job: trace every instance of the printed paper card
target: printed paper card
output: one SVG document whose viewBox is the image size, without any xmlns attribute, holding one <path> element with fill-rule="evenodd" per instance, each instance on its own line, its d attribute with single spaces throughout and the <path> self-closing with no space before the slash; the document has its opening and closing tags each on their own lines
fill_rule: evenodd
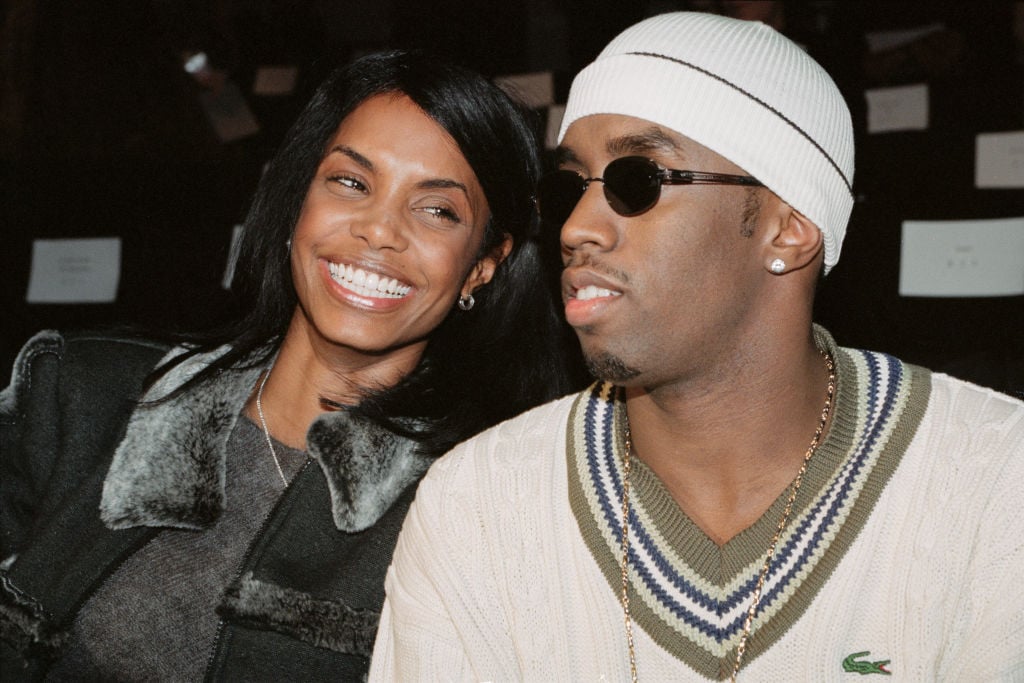
<svg viewBox="0 0 1024 683">
<path fill-rule="evenodd" d="M 984 297 L 1024 295 L 1024 217 L 1000 219 L 944 221 L 905 221 L 902 226 L 902 236 L 899 293 L 903 296 L 942 297 Z"/>
<path fill-rule="evenodd" d="M 976 151 L 975 184 L 979 189 L 999 189 L 1024 188 L 1024 130 L 1008 132 L 979 134 L 976 138 Z"/>
<path fill-rule="evenodd" d="M 61 304 L 68 303 L 107 303 L 115 301 L 120 276 L 121 238 L 86 238 L 82 239 L 38 239 L 33 242 L 31 268 L 26 299 L 27 303 Z"/>
<path fill-rule="evenodd" d="M 865 95 L 867 103 L 867 125 L 869 133 L 878 133 L 913 130 L 926 130 L 929 125 L 929 93 L 927 84 L 917 84 L 905 86 L 881 88 L 866 91 Z"/>
</svg>

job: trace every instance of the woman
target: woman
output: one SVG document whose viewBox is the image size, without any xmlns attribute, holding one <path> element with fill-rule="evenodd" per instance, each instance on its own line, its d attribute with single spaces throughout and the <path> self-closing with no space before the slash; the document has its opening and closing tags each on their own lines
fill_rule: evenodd
<svg viewBox="0 0 1024 683">
<path fill-rule="evenodd" d="M 0 612 L 4 678 L 211 679 L 229 678 L 348 679 L 364 677 L 383 595 L 383 578 L 401 522 L 418 480 L 433 457 L 485 427 L 568 390 L 557 314 L 542 283 L 530 195 L 538 168 L 533 133 L 512 101 L 478 75 L 418 54 L 396 52 L 365 57 L 331 75 L 301 114 L 262 181 L 249 214 L 237 272 L 254 306 L 217 335 L 187 339 L 173 350 L 133 339 L 39 335 L 21 351 L 11 386 L 0 395 L 3 572 Z"/>
</svg>

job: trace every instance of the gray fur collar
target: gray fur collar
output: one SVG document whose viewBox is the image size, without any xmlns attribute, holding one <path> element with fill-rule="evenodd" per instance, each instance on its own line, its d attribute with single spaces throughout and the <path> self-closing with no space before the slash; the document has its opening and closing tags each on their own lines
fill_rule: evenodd
<svg viewBox="0 0 1024 683">
<path fill-rule="evenodd" d="M 104 484 L 100 508 L 102 521 L 113 530 L 152 525 L 203 530 L 216 522 L 225 504 L 225 448 L 229 437 L 263 367 L 222 373 L 220 377 L 170 402 L 136 407 L 127 425 L 125 436 L 116 450 Z M 416 452 L 415 443 L 342 411 L 325 413 L 314 421 L 307 434 L 307 450 L 323 469 L 331 495 L 333 519 L 339 531 L 354 532 L 369 528 L 388 510 L 404 489 L 425 471 L 430 461 Z M 144 399 L 158 398 L 188 379 L 224 351 L 220 350 L 189 359 L 166 375 L 148 391 Z M 182 351 L 179 347 L 170 353 L 165 360 Z"/>
</svg>

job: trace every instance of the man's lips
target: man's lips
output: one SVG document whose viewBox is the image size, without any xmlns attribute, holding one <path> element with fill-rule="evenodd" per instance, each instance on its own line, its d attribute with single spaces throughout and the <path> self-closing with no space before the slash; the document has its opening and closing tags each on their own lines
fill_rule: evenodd
<svg viewBox="0 0 1024 683">
<path fill-rule="evenodd" d="M 595 324 L 621 299 L 623 292 L 621 286 L 613 282 L 608 278 L 589 270 L 571 270 L 563 273 L 563 295 L 565 302 L 565 314 L 567 322 L 573 327 L 580 328 Z"/>
<path fill-rule="evenodd" d="M 606 297 L 617 297 L 622 295 L 623 291 L 622 287 L 611 279 L 590 269 L 568 268 L 562 274 L 563 296 L 567 302 L 571 299 L 585 301 Z"/>
<path fill-rule="evenodd" d="M 573 292 L 570 297 L 578 301 L 586 301 L 603 297 L 612 297 L 621 296 L 621 292 L 616 291 L 592 285 L 589 285 Z"/>
</svg>

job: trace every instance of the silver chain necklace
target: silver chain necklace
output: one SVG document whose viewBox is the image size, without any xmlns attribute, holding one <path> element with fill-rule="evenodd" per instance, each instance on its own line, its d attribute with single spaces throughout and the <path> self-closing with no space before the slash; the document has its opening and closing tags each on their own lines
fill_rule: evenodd
<svg viewBox="0 0 1024 683">
<path fill-rule="evenodd" d="M 806 452 L 801 466 L 791 485 L 784 511 L 769 546 L 757 580 L 752 601 L 745 618 L 741 638 L 736 650 L 736 658 L 732 668 L 731 679 L 734 683 L 743 658 L 753 622 L 760 600 L 762 590 L 768 574 L 776 547 L 788 522 L 795 499 L 810 460 L 818 446 L 831 410 L 835 388 L 835 369 L 833 360 L 827 352 L 822 352 L 829 375 L 826 399 L 816 431 Z M 620 600 L 623 611 L 632 683 L 638 681 L 628 590 L 629 582 L 629 528 L 632 445 L 631 434 L 627 419 L 625 430 L 625 450 L 623 463 L 621 549 L 622 558 L 621 571 L 621 589 Z"/>
<path fill-rule="evenodd" d="M 270 373 L 269 368 L 263 375 L 258 388 L 256 399 L 256 406 L 258 415 L 264 436 L 278 473 L 284 485 L 287 487 L 288 481 L 284 473 L 272 441 L 262 407 L 262 397 L 265 385 Z"/>
</svg>

